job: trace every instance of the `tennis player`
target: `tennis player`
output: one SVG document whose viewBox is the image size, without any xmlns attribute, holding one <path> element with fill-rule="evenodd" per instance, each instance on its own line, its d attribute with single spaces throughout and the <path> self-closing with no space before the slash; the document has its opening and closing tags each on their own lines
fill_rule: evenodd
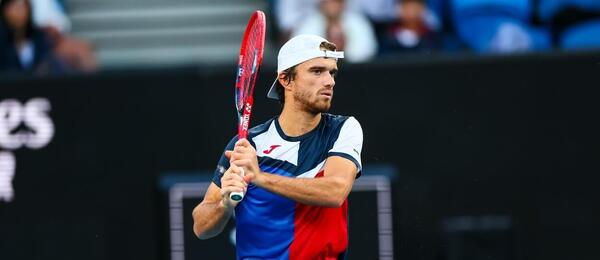
<svg viewBox="0 0 600 260">
<path fill-rule="evenodd" d="M 247 139 L 238 140 L 235 136 L 227 146 L 219 162 L 211 184 L 203 200 L 193 211 L 195 234 L 202 239 L 213 237 L 221 232 L 235 211 L 236 227 L 236 251 L 238 259 L 343 259 L 348 246 L 348 228 L 347 197 L 361 170 L 362 129 L 358 121 L 353 117 L 328 114 L 334 93 L 335 77 L 338 70 L 337 59 L 343 58 L 343 52 L 337 51 L 334 44 L 318 36 L 310 35 L 298 35 L 283 45 L 278 54 L 278 76 L 268 92 L 268 97 L 279 100 L 283 105 L 281 114 L 251 129 Z M 246 194 L 241 203 L 231 200 L 229 194 L 235 191 L 242 191 Z"/>
</svg>

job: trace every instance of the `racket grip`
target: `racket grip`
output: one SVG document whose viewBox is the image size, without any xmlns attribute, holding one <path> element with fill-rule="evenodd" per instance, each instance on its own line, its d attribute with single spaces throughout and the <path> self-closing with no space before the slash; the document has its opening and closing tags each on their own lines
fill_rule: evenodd
<svg viewBox="0 0 600 260">
<path fill-rule="evenodd" d="M 244 195 L 244 193 L 242 192 L 231 192 L 230 195 L 230 199 L 234 201 L 241 201 L 243 199 Z"/>
<path fill-rule="evenodd" d="M 237 201 L 241 201 L 244 197 L 244 192 L 231 192 L 229 198 L 230 196 L 230 199 L 237 202 Z M 240 175 L 243 177 L 244 177 L 244 173 L 243 169 L 240 170 L 242 170 Z"/>
</svg>

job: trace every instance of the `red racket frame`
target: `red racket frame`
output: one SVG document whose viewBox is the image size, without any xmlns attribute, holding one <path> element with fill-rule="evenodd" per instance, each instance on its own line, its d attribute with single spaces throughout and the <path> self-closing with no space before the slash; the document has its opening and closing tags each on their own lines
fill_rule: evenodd
<svg viewBox="0 0 600 260">
<path fill-rule="evenodd" d="M 266 21 L 264 13 L 258 9 L 252 15 L 247 25 L 242 42 L 240 50 L 236 83 L 236 94 L 235 101 L 239 119 L 238 134 L 238 139 L 246 138 L 248 132 L 254 99 L 253 96 L 255 82 L 262 62 L 266 30 Z"/>
</svg>

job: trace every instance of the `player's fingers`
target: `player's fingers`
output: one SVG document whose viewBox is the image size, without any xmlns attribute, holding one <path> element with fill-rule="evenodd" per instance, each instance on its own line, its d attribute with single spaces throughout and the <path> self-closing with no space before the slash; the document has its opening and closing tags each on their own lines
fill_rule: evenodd
<svg viewBox="0 0 600 260">
<path fill-rule="evenodd" d="M 229 180 L 222 183 L 222 185 L 223 189 L 234 188 L 235 188 L 241 191 L 246 189 L 247 185 L 247 183 L 241 178 L 243 177 L 239 177 L 239 179 L 233 180 Z"/>
<path fill-rule="evenodd" d="M 240 174 L 235 174 L 233 171 L 229 170 L 222 176 L 221 181 L 224 182 L 228 182 L 232 180 L 233 180 L 234 177 L 231 176 L 235 176 Z"/>
<path fill-rule="evenodd" d="M 245 189 L 247 186 L 247 184 L 242 176 L 234 174 L 229 174 L 231 175 L 225 176 L 221 179 L 221 184 L 222 188 L 235 187 L 242 188 L 240 189 Z"/>
<path fill-rule="evenodd" d="M 244 167 L 248 165 L 248 159 L 239 158 L 232 162 L 233 163 L 235 163 L 238 168 L 240 167 Z"/>
<path fill-rule="evenodd" d="M 224 154 L 226 158 L 231 159 L 231 157 L 233 153 L 233 151 L 228 151 L 230 150 L 226 151 L 225 152 Z"/>
<path fill-rule="evenodd" d="M 243 171 L 242 168 L 237 168 L 237 170 L 233 170 L 229 172 L 226 176 L 228 176 L 228 179 L 234 178 L 236 177 L 230 177 L 233 176 L 241 176 Z"/>
<path fill-rule="evenodd" d="M 250 155 L 256 156 L 256 151 L 253 146 L 250 145 L 246 146 L 239 145 L 234 147 L 234 152 L 239 153 L 248 154 L 252 154 Z"/>
<path fill-rule="evenodd" d="M 230 167 L 227 171 L 226 173 L 233 173 L 237 175 L 239 175 L 240 174 L 242 170 L 241 169 L 237 164 L 233 163 L 235 160 L 230 163 Z"/>
<path fill-rule="evenodd" d="M 244 146 L 240 146 L 242 145 L 238 146 L 234 146 L 233 152 L 235 153 L 242 154 L 246 153 L 248 150 L 248 148 Z"/>
<path fill-rule="evenodd" d="M 247 147 L 251 146 L 250 142 L 245 138 L 241 138 L 243 139 L 239 139 L 236 143 L 235 146 L 238 146 Z"/>
<path fill-rule="evenodd" d="M 247 158 L 242 158 L 244 159 L 239 159 L 235 161 L 235 162 L 238 167 L 247 168 L 251 168 L 253 165 L 253 161 L 251 159 Z"/>
<path fill-rule="evenodd" d="M 231 175 L 225 176 L 223 177 L 221 181 L 222 183 L 222 187 L 236 186 L 240 187 L 245 188 L 247 184 L 244 179 L 241 175 L 233 174 L 229 174 Z"/>
<path fill-rule="evenodd" d="M 228 186 L 221 189 L 221 195 L 224 196 L 228 196 L 230 193 L 235 192 L 244 192 L 244 194 L 247 190 L 246 188 L 237 186 Z"/>
<path fill-rule="evenodd" d="M 239 141 L 238 142 L 234 147 L 233 153 L 230 159 L 230 161 L 247 158 L 255 158 L 256 156 L 256 151 L 252 145 L 247 141 L 247 140 L 243 139 Z"/>
<path fill-rule="evenodd" d="M 250 175 L 246 175 L 242 177 L 244 178 L 243 179 L 245 183 L 251 183 L 251 182 L 253 178 L 254 177 Z"/>
<path fill-rule="evenodd" d="M 250 175 L 254 175 L 253 174 L 249 174 L 255 170 L 253 170 L 255 166 L 253 166 L 253 163 L 251 159 L 243 159 L 239 160 L 236 160 L 236 165 L 241 168 L 244 173 L 240 176 L 243 177 Z M 248 182 L 246 178 L 244 178 L 244 181 Z"/>
<path fill-rule="evenodd" d="M 242 159 L 247 157 L 244 153 L 234 152 L 231 157 L 230 160 L 230 164 L 234 164 L 234 162 Z"/>
<path fill-rule="evenodd" d="M 231 155 L 230 160 L 230 162 L 233 161 L 245 158 L 249 158 L 256 157 L 256 153 L 254 152 L 250 149 L 243 147 L 238 148 L 236 147 Z"/>
</svg>

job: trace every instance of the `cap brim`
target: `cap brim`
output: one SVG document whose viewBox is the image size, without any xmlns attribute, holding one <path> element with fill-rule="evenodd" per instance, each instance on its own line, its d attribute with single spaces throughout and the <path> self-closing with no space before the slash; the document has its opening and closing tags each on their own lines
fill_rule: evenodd
<svg viewBox="0 0 600 260">
<path fill-rule="evenodd" d="M 279 100 L 279 99 L 278 95 L 276 91 L 278 80 L 277 78 L 276 78 L 270 88 L 267 94 L 267 97 L 272 99 Z"/>
</svg>

